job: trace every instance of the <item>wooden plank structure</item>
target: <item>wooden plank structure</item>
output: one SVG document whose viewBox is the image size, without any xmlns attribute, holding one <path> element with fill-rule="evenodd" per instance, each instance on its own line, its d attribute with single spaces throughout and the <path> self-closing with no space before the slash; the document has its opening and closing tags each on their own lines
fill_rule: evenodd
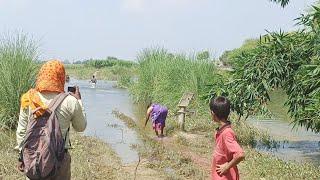
<svg viewBox="0 0 320 180">
<path fill-rule="evenodd" d="M 178 121 L 180 129 L 183 131 L 185 130 L 185 116 L 187 112 L 186 109 L 188 105 L 189 105 L 191 100 L 193 99 L 194 95 L 194 93 L 189 92 L 185 92 L 187 93 L 184 93 L 180 100 L 178 104 L 179 109 L 178 114 Z"/>
</svg>

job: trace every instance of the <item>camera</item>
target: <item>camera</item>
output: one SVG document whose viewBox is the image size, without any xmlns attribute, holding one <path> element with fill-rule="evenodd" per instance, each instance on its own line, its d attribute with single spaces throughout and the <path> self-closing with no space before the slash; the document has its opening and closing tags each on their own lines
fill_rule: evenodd
<svg viewBox="0 0 320 180">
<path fill-rule="evenodd" d="M 75 93 L 76 89 L 75 87 L 69 86 L 68 88 L 68 92 L 70 92 Z"/>
</svg>

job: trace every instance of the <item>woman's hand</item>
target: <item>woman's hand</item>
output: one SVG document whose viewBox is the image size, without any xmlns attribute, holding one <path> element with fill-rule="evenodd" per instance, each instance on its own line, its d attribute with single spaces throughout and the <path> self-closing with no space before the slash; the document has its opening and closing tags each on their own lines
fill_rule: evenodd
<svg viewBox="0 0 320 180">
<path fill-rule="evenodd" d="M 229 162 L 225 163 L 221 165 L 217 165 L 217 169 L 216 170 L 219 175 L 223 175 L 225 173 L 229 170 L 229 163 L 227 163 Z"/>
<path fill-rule="evenodd" d="M 77 86 L 75 86 L 75 90 L 76 89 L 74 93 L 72 92 L 69 93 L 76 98 L 76 99 L 81 100 L 81 94 L 79 90 L 79 87 Z"/>
</svg>

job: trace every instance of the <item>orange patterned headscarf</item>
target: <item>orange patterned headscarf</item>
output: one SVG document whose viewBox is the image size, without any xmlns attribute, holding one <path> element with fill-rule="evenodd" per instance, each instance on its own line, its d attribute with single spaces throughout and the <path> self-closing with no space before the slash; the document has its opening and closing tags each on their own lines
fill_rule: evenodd
<svg viewBox="0 0 320 180">
<path fill-rule="evenodd" d="M 38 92 L 42 93 L 43 92 L 55 92 L 59 93 L 64 92 L 65 78 L 65 70 L 64 66 L 60 61 L 56 60 L 53 60 L 46 62 L 41 68 L 38 74 L 36 82 L 36 86 L 34 89 L 30 89 L 28 92 L 23 95 L 22 94 L 21 103 L 21 107 L 24 109 L 30 106 L 31 110 L 36 110 L 34 109 L 39 108 L 41 109 L 35 113 L 36 117 L 40 116 L 44 113 L 47 108 L 47 107 L 41 100 L 39 96 Z"/>
</svg>

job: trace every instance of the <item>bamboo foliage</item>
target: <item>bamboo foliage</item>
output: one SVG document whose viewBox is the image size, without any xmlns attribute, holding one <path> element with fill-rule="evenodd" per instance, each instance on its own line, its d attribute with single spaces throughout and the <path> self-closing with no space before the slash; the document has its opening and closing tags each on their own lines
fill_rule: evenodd
<svg viewBox="0 0 320 180">
<path fill-rule="evenodd" d="M 271 1 L 279 4 L 283 7 L 284 7 L 289 4 L 290 0 L 269 0 Z"/>
<path fill-rule="evenodd" d="M 320 56 L 320 44 L 320 29 L 318 23 L 320 19 L 320 8 L 314 7 L 312 12 L 297 19 L 299 25 L 303 25 L 303 29 L 296 32 L 286 33 L 281 31 L 277 33 L 271 32 L 261 38 L 260 43 L 253 49 L 236 57 L 237 65 L 230 81 L 225 83 L 226 91 L 233 103 L 233 110 L 241 116 L 254 114 L 258 112 L 267 113 L 266 105 L 270 99 L 269 92 L 277 88 L 281 88 L 285 90 L 288 96 L 288 101 L 284 104 L 289 107 L 288 113 L 292 116 L 294 126 L 303 126 L 316 132 L 320 132 L 320 115 L 319 110 L 320 104 L 319 100 L 320 96 L 320 68 L 319 64 Z M 216 92 L 215 87 L 213 87 L 211 93 Z"/>
</svg>

